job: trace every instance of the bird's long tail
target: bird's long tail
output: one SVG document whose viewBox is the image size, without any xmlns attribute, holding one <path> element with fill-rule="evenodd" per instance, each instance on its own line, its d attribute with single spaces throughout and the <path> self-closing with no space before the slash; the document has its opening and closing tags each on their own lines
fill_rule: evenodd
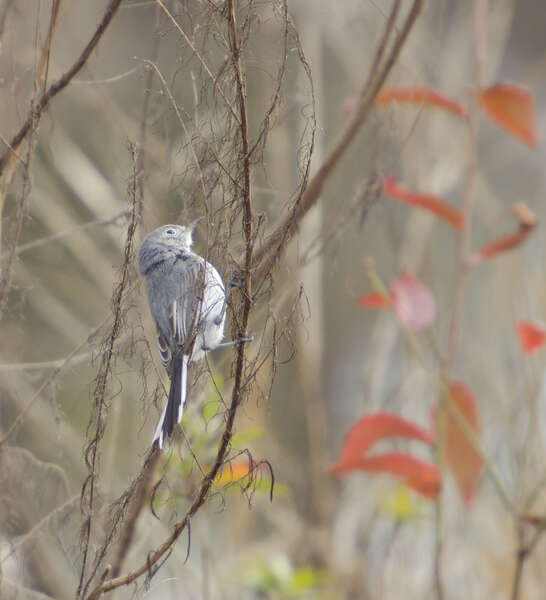
<svg viewBox="0 0 546 600">
<path fill-rule="evenodd" d="M 181 421 L 187 393 L 187 378 L 189 357 L 181 354 L 173 358 L 173 367 L 169 395 L 167 404 L 162 414 L 155 431 L 152 444 L 157 440 L 161 449 L 163 446 L 164 440 L 170 437 L 174 429 L 174 426 Z"/>
</svg>

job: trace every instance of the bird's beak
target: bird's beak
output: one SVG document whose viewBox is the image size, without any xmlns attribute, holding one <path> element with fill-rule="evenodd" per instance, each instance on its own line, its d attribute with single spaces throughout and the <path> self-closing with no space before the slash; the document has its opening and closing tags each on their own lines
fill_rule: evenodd
<svg viewBox="0 0 546 600">
<path fill-rule="evenodd" d="M 200 217 L 191 222 L 186 226 L 189 230 L 193 231 L 193 230 L 197 225 L 203 218 L 204 217 Z"/>
</svg>

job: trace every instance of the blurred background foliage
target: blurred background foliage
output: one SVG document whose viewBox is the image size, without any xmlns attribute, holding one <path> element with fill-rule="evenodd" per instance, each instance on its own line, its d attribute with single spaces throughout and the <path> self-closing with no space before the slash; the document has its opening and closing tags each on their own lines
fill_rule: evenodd
<svg viewBox="0 0 546 600">
<path fill-rule="evenodd" d="M 368 289 L 362 261 L 371 256 L 382 280 L 389 281 L 405 269 L 418 275 L 434 293 L 439 311 L 432 334 L 443 347 L 449 322 L 457 246 L 455 235 L 431 216 L 366 192 L 371 179 L 386 174 L 461 205 L 467 147 L 466 130 L 449 114 L 429 109 L 392 106 L 376 109 L 300 230 L 252 315 L 253 356 L 264 361 L 239 413 L 231 469 L 226 465 L 211 498 L 192 523 L 189 559 L 184 538 L 146 588 L 116 590 L 112 597 L 183 598 L 424 598 L 433 591 L 434 505 L 403 488 L 392 478 L 355 475 L 338 483 L 327 474 L 347 428 L 367 410 L 391 409 L 427 427 L 435 394 L 433 384 L 408 350 L 392 316 L 363 310 L 354 299 Z M 165 12 L 153 1 L 126 0 L 83 71 L 50 105 L 28 147 L 29 170 L 20 170 L 4 193 L 2 228 L 5 257 L 22 202 L 25 209 L 9 292 L 0 323 L 0 439 L 30 400 L 35 399 L 21 427 L 0 452 L 1 598 L 73 598 L 77 583 L 80 558 L 80 490 L 86 473 L 83 456 L 102 341 L 111 313 L 111 298 L 122 262 L 134 167 L 130 147 L 141 139 L 143 104 L 147 102 L 141 238 L 159 224 L 206 216 L 196 235 L 196 249 L 216 264 L 227 282 L 242 249 L 241 218 L 230 178 L 216 166 L 218 158 L 234 173 L 240 159 L 227 109 L 214 87 L 229 86 L 222 44 L 211 16 L 222 2 L 174 1 L 164 3 L 206 60 L 212 79 Z M 513 330 L 516 318 L 545 319 L 544 234 L 541 227 L 525 246 L 472 272 L 467 285 L 454 373 L 471 384 L 481 412 L 484 448 L 500 471 L 517 507 L 543 476 L 546 433 L 543 353 L 523 359 Z M 165 394 L 143 287 L 134 269 L 109 399 L 105 437 L 100 448 L 100 520 L 107 522 L 107 506 L 125 489 L 141 467 Z M 390 7 L 384 2 L 298 0 L 288 6 L 312 72 L 316 103 L 317 131 L 312 167 L 316 169 L 348 118 L 346 102 L 360 89 Z M 210 357 L 211 378 L 200 368 L 180 434 L 157 465 L 156 481 L 163 477 L 150 506 L 145 505 L 125 567 L 136 566 L 168 536 L 169 527 L 190 503 L 204 467 L 212 461 L 223 422 L 224 396 L 230 388 L 232 351 L 226 348 Z M 447 598 L 508 598 L 514 569 L 518 531 L 486 478 L 472 507 L 464 508 L 449 479 L 445 488 L 444 577 Z M 299 187 L 312 129 L 313 100 L 294 36 L 290 34 L 282 98 L 253 171 L 254 210 L 261 216 L 258 237 L 272 228 Z M 390 84 L 429 84 L 464 100 L 473 76 L 473 1 L 445 0 L 427 3 L 391 75 Z M 523 199 L 543 222 L 545 145 L 532 151 L 480 120 L 473 244 L 480 244 L 510 227 L 509 205 Z M 533 90 L 542 140 L 546 135 L 546 5 L 540 1 L 499 0 L 488 4 L 484 83 L 511 79 Z M 50 2 L 0 0 L 0 134 L 4 148 L 28 110 L 35 88 L 36 70 L 51 11 Z M 277 84 L 284 34 L 279 3 L 250 4 L 249 36 L 244 55 L 252 138 L 257 134 Z M 48 80 L 54 80 L 72 63 L 98 23 L 106 2 L 62 1 L 51 50 Z M 545 548 L 539 545 L 525 570 L 522 598 L 543 598 Z M 269 499 L 271 473 L 260 465 L 254 482 L 243 479 L 247 448 L 256 462 L 267 458 L 276 481 L 273 503 Z M 538 514 L 546 508 L 542 487 L 532 508 Z"/>
</svg>

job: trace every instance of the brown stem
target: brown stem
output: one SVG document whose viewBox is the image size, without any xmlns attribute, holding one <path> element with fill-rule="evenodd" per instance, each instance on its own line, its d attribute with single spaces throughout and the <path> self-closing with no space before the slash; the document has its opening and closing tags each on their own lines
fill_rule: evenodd
<svg viewBox="0 0 546 600">
<path fill-rule="evenodd" d="M 484 42 L 485 13 L 483 9 L 487 0 L 476 0 L 474 17 L 474 85 L 469 99 L 468 116 L 468 159 L 465 176 L 465 190 L 462 208 L 463 225 L 459 238 L 457 265 L 454 283 L 453 302 L 445 353 L 443 359 L 443 380 L 447 383 L 451 378 L 451 372 L 457 353 L 463 302 L 469 265 L 468 258 L 471 248 L 472 219 L 475 200 L 475 184 L 477 169 L 478 110 L 477 98 L 481 85 L 482 72 L 485 49 Z M 439 494 L 437 501 L 437 512 L 440 516 L 437 523 L 437 541 L 434 558 L 435 570 L 435 587 L 438 600 L 442 600 L 444 596 L 442 575 L 443 539 L 443 523 L 441 516 L 443 512 L 443 494 Z M 438 414 L 438 422 L 445 421 L 447 410 L 453 411 L 453 406 L 448 394 L 441 393 Z M 444 473 L 445 425 L 437 437 L 436 449 L 439 460 L 439 468 Z"/>
<path fill-rule="evenodd" d="M 518 528 L 518 545 L 516 557 L 516 563 L 514 576 L 510 598 L 513 600 L 518 600 L 520 596 L 522 577 L 526 559 L 529 554 L 528 548 L 525 547 L 523 539 L 523 535 L 522 524 Z"/>
</svg>

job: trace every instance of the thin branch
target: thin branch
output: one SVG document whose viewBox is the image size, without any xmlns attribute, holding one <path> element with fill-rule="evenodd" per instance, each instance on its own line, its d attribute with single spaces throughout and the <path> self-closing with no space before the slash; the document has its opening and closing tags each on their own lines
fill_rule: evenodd
<svg viewBox="0 0 546 600">
<path fill-rule="evenodd" d="M 178 120 L 186 138 L 197 170 L 199 173 L 199 177 L 204 197 L 206 194 L 205 179 L 190 135 L 182 117 L 182 115 L 174 97 L 163 75 L 155 63 L 146 59 L 141 60 L 152 69 L 160 80 L 167 96 L 176 114 Z"/>
<path fill-rule="evenodd" d="M 31 107 L 28 115 L 20 129 L 11 140 L 8 147 L 0 157 L 0 178 L 3 175 L 6 168 L 17 151 L 20 145 L 26 138 L 30 131 L 35 127 L 44 111 L 48 106 L 50 102 L 58 93 L 64 89 L 83 67 L 100 40 L 116 13 L 122 0 L 111 0 L 104 13 L 101 21 L 90 40 L 80 55 L 71 67 L 41 95 Z"/>
<path fill-rule="evenodd" d="M 0 372 L 35 370 L 42 370 L 64 368 L 67 360 L 66 357 L 60 359 L 48 361 L 15 363 L 8 363 L 0 364 Z M 88 351 L 77 355 L 71 354 L 70 364 L 74 365 L 89 360 L 90 355 Z M 88 341 L 87 337 L 83 345 Z"/>
<path fill-rule="evenodd" d="M 162 0 L 156 0 L 157 3 L 162 9 L 174 25 L 194 54 L 213 83 L 215 88 L 222 97 L 228 108 L 229 108 L 232 115 L 241 127 L 240 117 L 231 103 L 218 83 L 217 79 L 213 74 L 189 38 L 180 26 L 172 14 L 163 3 Z"/>
<path fill-rule="evenodd" d="M 109 315 L 96 327 L 92 330 L 90 334 L 67 355 L 66 358 L 62 359 L 50 375 L 42 384 L 26 405 L 21 411 L 4 436 L 0 441 L 0 450 L 23 422 L 27 414 L 35 403 L 41 396 L 43 392 L 69 364 L 75 359 L 80 356 L 79 354 L 82 349 L 110 319 Z"/>
<path fill-rule="evenodd" d="M 423 7 L 424 0 L 414 0 L 412 5 L 388 55 L 380 68 L 371 73 L 361 92 L 358 106 L 343 132 L 325 160 L 310 181 L 300 200 L 296 203 L 291 212 L 273 232 L 263 246 L 255 253 L 254 260 L 255 271 L 254 276 L 258 281 L 262 280 L 272 269 L 296 231 L 300 222 L 310 209 L 319 200 L 323 187 L 346 152 L 367 119 L 374 105 L 375 98 L 397 60 L 411 30 Z M 383 39 L 394 29 L 394 24 L 388 19 Z"/>
<path fill-rule="evenodd" d="M 61 0 L 53 0 L 51 8 L 50 20 L 48 29 L 41 53 L 41 57 L 38 66 L 35 77 L 35 84 L 37 88 L 43 92 L 46 88 L 49 69 L 51 47 L 53 39 L 53 35 L 57 21 L 60 7 Z"/>
<path fill-rule="evenodd" d="M 55 520 L 64 514 L 69 509 L 75 509 L 79 496 L 80 495 L 74 495 L 69 499 L 46 515 L 35 524 L 29 531 L 18 537 L 14 541 L 10 541 L 9 548 L 9 552 L 3 555 L 0 561 L 0 566 L 16 553 L 19 548 L 34 538 L 37 538 L 41 531 L 47 527 L 53 530 L 57 529 L 57 522 Z"/>
<path fill-rule="evenodd" d="M 129 210 L 124 210 L 113 217 L 109 219 L 97 219 L 71 228 L 24 244 L 19 245 L 16 249 L 16 255 L 18 256 L 25 252 L 42 246 L 56 240 L 73 235 L 75 233 L 95 227 L 100 226 L 118 225 L 119 221 L 129 216 L 130 212 Z"/>
<path fill-rule="evenodd" d="M 440 396 L 438 411 L 438 423 L 444 423 L 436 442 L 436 453 L 438 457 L 438 466 L 443 476 L 445 469 L 444 455 L 445 451 L 445 420 L 448 413 L 453 417 L 474 449 L 479 450 L 479 454 L 483 459 L 485 455 L 475 434 L 452 400 L 448 387 L 451 376 L 451 372 L 457 353 L 461 318 L 463 309 L 463 302 L 469 266 L 468 258 L 471 248 L 471 229 L 475 198 L 475 185 L 477 168 L 478 120 L 478 95 L 481 84 L 481 78 L 485 49 L 483 33 L 486 15 L 481 9 L 485 7 L 486 0 L 478 0 L 475 4 L 474 23 L 474 86 L 471 92 L 468 110 L 468 159 L 465 176 L 465 191 L 462 208 L 463 226 L 459 236 L 458 259 L 454 284 L 452 311 L 442 368 L 443 374 L 444 389 Z M 443 494 L 441 492 L 436 501 L 437 533 L 434 557 L 435 571 L 435 591 L 438 600 L 443 600 L 444 596 L 442 572 L 444 543 L 443 534 Z M 485 462 L 496 486 L 507 508 L 514 510 L 500 478 L 488 457 Z"/>
<path fill-rule="evenodd" d="M 259 133 L 249 153 L 252 157 L 260 145 L 265 145 L 268 132 L 270 128 L 270 120 L 281 99 L 281 91 L 284 80 L 288 55 L 288 41 L 291 22 L 289 18 L 287 1 L 283 0 L 282 5 L 282 15 L 284 22 L 283 43 L 281 59 L 276 79 L 277 84 L 271 102 L 262 121 Z"/>
<path fill-rule="evenodd" d="M 525 542 L 525 528 L 526 522 L 522 519 L 517 523 L 518 533 L 518 544 L 516 552 L 516 563 L 512 585 L 511 600 L 519 600 L 520 596 L 523 573 L 526 561 L 532 554 L 546 530 L 546 519 L 542 518 L 535 526 L 535 530 L 529 542 Z"/>
<path fill-rule="evenodd" d="M 117 553 L 111 569 L 112 577 L 115 578 L 120 575 L 123 564 L 131 546 L 136 530 L 136 523 L 146 503 L 151 487 L 151 483 L 154 472 L 155 466 L 160 455 L 156 450 L 157 446 L 153 446 L 149 460 L 146 461 L 145 466 L 137 480 L 136 484 L 129 492 L 127 502 L 130 512 L 128 517 L 123 524 L 123 529 L 121 533 Z M 109 545 L 109 540 L 105 540 L 104 546 L 104 556 Z M 115 525 L 112 529 L 112 537 L 116 529 Z M 120 510 L 119 513 L 121 519 L 124 511 Z"/>
<path fill-rule="evenodd" d="M 78 598 L 85 594 L 87 586 L 83 587 L 90 547 L 95 498 L 96 483 L 98 463 L 98 448 L 105 431 L 105 413 L 107 408 L 106 399 L 107 389 L 115 358 L 115 347 L 121 332 L 124 310 L 124 299 L 129 287 L 130 272 L 134 257 L 135 236 L 137 225 L 140 221 L 139 204 L 136 191 L 136 177 L 133 177 L 131 191 L 132 209 L 131 218 L 128 225 L 125 245 L 124 258 L 120 279 L 114 290 L 112 302 L 113 308 L 113 323 L 105 345 L 94 391 L 94 413 L 91 417 L 88 430 L 94 425 L 94 434 L 84 452 L 86 465 L 89 470 L 89 474 L 83 485 L 81 494 L 82 506 L 86 497 L 87 514 L 82 529 L 83 557 L 77 593 Z M 136 158 L 133 151 L 133 160 L 136 165 Z"/>
</svg>

